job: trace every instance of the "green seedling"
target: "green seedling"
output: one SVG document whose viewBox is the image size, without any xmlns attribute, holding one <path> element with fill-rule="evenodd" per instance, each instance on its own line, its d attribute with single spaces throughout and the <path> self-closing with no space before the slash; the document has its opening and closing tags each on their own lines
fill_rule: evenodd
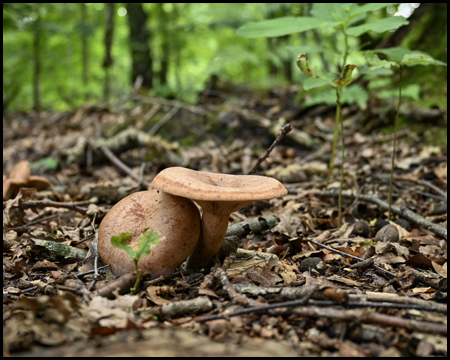
<svg viewBox="0 0 450 360">
<path fill-rule="evenodd" d="M 313 3 L 309 16 L 287 17 L 265 20 L 258 22 L 250 22 L 240 27 L 237 31 L 238 35 L 249 38 L 264 37 L 276 37 L 314 30 L 318 30 L 327 35 L 334 33 L 341 33 L 343 42 L 337 46 L 334 41 L 328 46 L 315 46 L 313 52 L 331 55 L 334 59 L 338 68 L 343 70 L 340 76 L 333 83 L 329 76 L 322 76 L 319 70 L 308 62 L 305 55 L 301 54 L 297 59 L 297 65 L 308 77 L 303 84 L 304 90 L 328 84 L 336 87 L 337 109 L 330 163 L 327 178 L 327 187 L 334 168 L 334 159 L 338 138 L 340 124 L 342 133 L 342 123 L 340 119 L 340 106 L 343 101 L 342 88 L 351 83 L 351 74 L 356 66 L 347 64 L 347 60 L 350 55 L 359 56 L 359 46 L 351 46 L 350 38 L 358 37 L 367 32 L 383 33 L 390 30 L 394 30 L 410 22 L 401 16 L 394 16 L 373 20 L 368 15 L 378 10 L 396 4 L 386 3 L 369 3 L 360 5 L 355 3 Z M 348 103 L 359 102 L 365 102 L 368 98 L 365 89 L 361 88 L 348 100 L 344 101 Z M 299 48 L 287 47 L 292 51 L 304 53 L 307 47 L 303 46 Z M 339 200 L 339 213 L 338 226 L 340 226 L 341 220 L 340 212 L 341 194 Z M 343 179 L 341 170 L 341 190 Z M 312 52 L 313 50 L 310 46 L 308 52 Z"/>
<path fill-rule="evenodd" d="M 336 114 L 334 138 L 327 180 L 327 185 L 334 166 L 334 158 L 338 134 L 338 127 L 340 123 L 341 128 L 342 150 L 341 174 L 340 187 L 338 201 L 338 229 L 341 225 L 342 209 L 342 193 L 344 177 L 344 161 L 345 157 L 344 148 L 344 132 L 343 123 L 341 119 L 341 100 L 342 88 L 352 82 L 352 72 L 358 66 L 354 64 L 346 64 L 342 72 L 336 80 L 332 84 L 336 89 Z M 297 65 L 301 71 L 310 77 L 318 78 L 327 81 L 326 77 L 323 75 L 313 66 L 306 59 L 306 54 L 303 53 L 297 56 Z"/>
<path fill-rule="evenodd" d="M 127 232 L 121 234 L 117 236 L 112 236 L 111 240 L 111 244 L 115 247 L 125 251 L 130 259 L 132 260 L 135 266 L 137 277 L 134 287 L 130 289 L 133 296 L 139 287 L 140 283 L 142 279 L 142 274 L 139 269 L 138 264 L 139 260 L 144 257 L 150 254 L 152 247 L 160 242 L 161 240 L 159 233 L 149 229 L 144 232 L 139 238 L 137 250 L 133 250 L 133 248 L 128 245 L 130 241 L 129 239 L 131 234 Z"/>
<path fill-rule="evenodd" d="M 405 66 L 426 65 L 442 65 L 446 66 L 446 63 L 434 59 L 427 54 L 417 51 L 412 51 L 403 47 L 394 47 L 396 48 L 391 48 L 367 52 L 366 55 L 366 59 L 370 66 L 369 69 L 374 70 L 381 68 L 393 68 L 398 69 L 399 75 L 399 82 L 398 103 L 394 123 L 394 131 L 393 148 L 391 160 L 391 167 L 388 204 L 389 204 L 388 213 L 388 220 L 391 220 L 391 215 L 393 184 L 393 177 L 395 166 L 395 157 L 396 149 L 397 129 L 398 119 L 402 96 L 402 71 Z M 392 61 L 382 60 L 377 56 L 375 52 L 384 54 Z"/>
</svg>

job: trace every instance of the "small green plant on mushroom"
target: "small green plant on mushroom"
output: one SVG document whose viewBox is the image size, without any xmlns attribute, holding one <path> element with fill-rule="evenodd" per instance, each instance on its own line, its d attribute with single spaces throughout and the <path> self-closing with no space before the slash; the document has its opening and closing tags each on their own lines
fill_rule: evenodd
<svg viewBox="0 0 450 360">
<path fill-rule="evenodd" d="M 130 259 L 134 262 L 137 276 L 136 282 L 133 288 L 130 289 L 133 296 L 139 287 L 140 283 L 142 279 L 142 274 L 138 267 L 138 263 L 140 259 L 150 254 L 152 247 L 157 244 L 161 241 L 159 234 L 151 229 L 147 230 L 140 236 L 137 249 L 135 250 L 130 246 L 128 245 L 131 234 L 129 232 L 123 233 L 117 236 L 111 236 L 111 244 L 115 247 L 125 251 Z"/>
<path fill-rule="evenodd" d="M 394 47 L 396 48 L 379 49 L 381 50 L 370 51 L 366 53 L 366 59 L 370 66 L 369 70 L 376 70 L 380 68 L 394 68 L 398 69 L 399 77 L 398 103 L 394 123 L 394 131 L 393 148 L 391 162 L 391 167 L 388 202 L 389 206 L 388 213 L 388 220 L 391 221 L 391 215 L 393 183 L 393 177 L 395 166 L 396 143 L 398 120 L 402 96 L 402 73 L 404 66 L 429 65 L 442 65 L 446 66 L 446 63 L 434 59 L 429 55 L 419 51 L 412 51 L 404 47 Z M 381 60 L 375 53 L 381 53 L 388 57 L 388 59 L 393 61 Z"/>
</svg>

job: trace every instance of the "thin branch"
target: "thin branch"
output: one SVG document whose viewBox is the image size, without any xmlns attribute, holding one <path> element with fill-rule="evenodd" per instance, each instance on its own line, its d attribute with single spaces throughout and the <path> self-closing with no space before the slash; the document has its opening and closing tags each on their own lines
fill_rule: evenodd
<svg viewBox="0 0 450 360">
<path fill-rule="evenodd" d="M 20 226 L 8 229 L 10 230 L 17 231 L 26 231 L 30 225 L 32 225 L 46 221 L 51 220 L 58 217 L 58 215 L 52 215 L 47 217 L 38 219 L 34 221 L 31 221 L 21 226 Z"/>
<path fill-rule="evenodd" d="M 420 180 L 419 179 L 418 184 L 426 186 L 432 189 L 436 192 L 441 195 L 445 198 L 445 200 L 443 199 L 446 203 L 447 201 L 447 193 L 443 191 L 439 188 L 433 184 L 425 180 Z"/>
<path fill-rule="evenodd" d="M 292 129 L 292 128 L 289 122 L 281 129 L 278 135 L 275 140 L 262 156 L 260 156 L 249 172 L 246 174 L 249 175 L 255 173 L 257 167 L 269 156 L 271 152 L 279 142 L 281 142 L 284 138 Z"/>
<path fill-rule="evenodd" d="M 429 230 L 447 240 L 447 229 L 438 224 L 433 223 L 405 207 L 392 206 L 391 209 L 393 213 L 420 226 Z M 378 205 L 382 211 L 387 211 L 389 207 L 388 203 L 382 200 L 376 195 L 368 196 L 370 195 L 358 195 L 360 200 L 369 202 L 374 203 Z M 338 193 L 331 191 L 317 192 L 315 196 L 333 197 L 337 197 Z M 342 194 L 343 197 L 353 199 L 355 195 L 347 193 Z"/>
<path fill-rule="evenodd" d="M 150 185 L 149 183 L 144 180 L 140 179 L 139 175 L 136 174 L 113 153 L 112 154 L 111 150 L 104 145 L 103 144 L 100 148 L 102 151 L 108 158 L 111 162 L 124 172 L 130 176 L 135 180 L 142 183 L 145 187 L 149 187 Z"/>
<path fill-rule="evenodd" d="M 269 310 L 287 308 L 288 307 L 294 307 L 305 306 L 306 302 L 304 298 L 301 299 L 281 302 L 274 303 L 267 305 L 242 309 L 229 313 L 225 313 L 203 316 L 197 318 L 196 321 L 203 322 L 225 318 L 227 319 L 234 316 L 242 315 L 252 313 L 264 312 Z M 383 302 L 367 301 L 357 301 L 349 301 L 345 306 L 349 308 L 354 308 L 358 307 L 363 308 L 370 308 L 370 307 L 394 309 L 410 309 L 430 311 L 442 311 L 438 309 L 417 304 L 395 304 Z M 308 300 L 308 305 L 319 307 L 341 306 L 338 302 L 331 300 Z M 285 311 L 290 312 L 290 310 L 285 309 Z"/>
<path fill-rule="evenodd" d="M 153 136 L 159 129 L 161 127 L 165 124 L 177 113 L 180 108 L 180 105 L 176 104 L 171 110 L 171 111 L 166 114 L 162 119 L 152 126 L 152 128 L 148 131 L 148 135 Z"/>
<path fill-rule="evenodd" d="M 361 262 L 365 261 L 365 259 L 360 258 L 356 256 L 352 255 L 346 253 L 330 247 L 316 241 L 311 238 L 307 238 L 307 241 L 331 251 L 341 255 L 341 256 L 348 257 Z M 393 277 L 396 277 L 396 274 L 384 269 L 381 267 L 374 264 L 372 266 L 377 269 Z"/>
<path fill-rule="evenodd" d="M 78 206 L 73 202 L 57 202 L 46 199 L 42 200 L 36 201 L 25 201 L 19 202 L 18 207 L 23 209 L 32 208 L 42 208 L 49 207 L 62 208 L 66 208 L 72 210 L 74 210 L 83 214 L 86 214 L 87 210 Z M 7 203 L 4 200 L 3 204 L 3 208 L 5 208 Z"/>
</svg>

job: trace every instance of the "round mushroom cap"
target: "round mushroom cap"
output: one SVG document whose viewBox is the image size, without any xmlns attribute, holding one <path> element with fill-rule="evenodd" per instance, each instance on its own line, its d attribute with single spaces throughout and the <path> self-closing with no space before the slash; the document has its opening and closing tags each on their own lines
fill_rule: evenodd
<svg viewBox="0 0 450 360">
<path fill-rule="evenodd" d="M 283 196 L 287 194 L 287 189 L 277 180 L 269 177 L 253 175 L 234 175 L 197 171 L 180 167 L 171 167 L 160 172 L 153 180 L 152 186 L 167 193 L 191 199 L 198 203 L 203 207 L 204 202 L 226 202 L 244 205 L 257 201 L 270 199 Z"/>
<path fill-rule="evenodd" d="M 127 232 L 131 233 L 129 245 L 135 250 L 137 249 L 139 238 L 146 230 L 151 229 L 160 233 L 163 238 L 152 250 L 150 254 L 140 259 L 138 265 L 140 270 L 149 272 L 155 276 L 167 274 L 176 269 L 188 256 L 196 245 L 200 232 L 200 215 L 198 209 L 191 200 L 171 195 L 155 189 L 134 193 L 126 197 L 113 206 L 100 224 L 98 235 L 98 250 L 103 263 L 110 265 L 112 271 L 117 275 L 135 272 L 134 264 L 123 250 L 113 247 L 111 243 L 111 237 Z"/>
</svg>

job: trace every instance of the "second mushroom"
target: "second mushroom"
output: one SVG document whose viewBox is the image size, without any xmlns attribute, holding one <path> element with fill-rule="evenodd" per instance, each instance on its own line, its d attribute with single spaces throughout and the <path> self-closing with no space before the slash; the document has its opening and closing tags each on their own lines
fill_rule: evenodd
<svg viewBox="0 0 450 360">
<path fill-rule="evenodd" d="M 229 215 L 234 212 L 255 201 L 266 200 L 287 195 L 287 189 L 278 181 L 272 178 L 254 175 L 234 175 L 196 171 L 190 169 L 178 167 L 172 167 L 161 171 L 154 179 L 152 185 L 155 188 L 170 194 L 194 200 L 203 210 L 200 236 L 196 246 L 188 258 L 186 265 L 186 269 L 199 269 L 209 265 L 218 253 L 227 230 Z"/>
</svg>

